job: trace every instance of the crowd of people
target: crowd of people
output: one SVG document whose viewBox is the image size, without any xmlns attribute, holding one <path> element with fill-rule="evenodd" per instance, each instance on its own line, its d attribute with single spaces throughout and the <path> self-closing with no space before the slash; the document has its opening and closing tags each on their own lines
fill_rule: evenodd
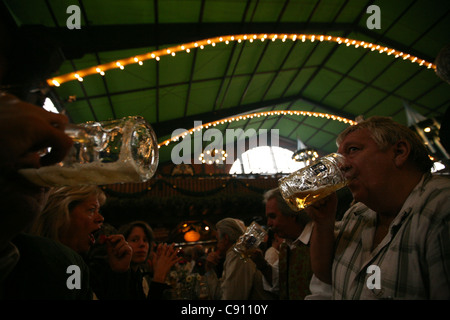
<svg viewBox="0 0 450 320">
<path fill-rule="evenodd" d="M 450 299 L 450 178 L 431 174 L 432 163 L 425 146 L 414 132 L 386 117 L 372 117 L 346 129 L 337 137 L 338 152 L 346 157 L 344 171 L 354 200 L 342 218 L 336 219 L 338 200 L 336 193 L 299 212 L 292 212 L 277 189 L 269 190 L 264 196 L 270 245 L 253 251 L 250 260 L 243 260 L 231 249 L 246 229 L 244 222 L 234 217 L 225 218 L 216 223 L 217 245 L 208 255 L 202 247 L 186 248 L 183 253 L 172 244 L 156 243 L 151 227 L 144 221 L 133 221 L 117 229 L 108 228 L 99 210 L 107 198 L 98 186 L 57 187 L 48 189 L 34 185 L 18 174 L 18 169 L 28 167 L 36 168 L 57 163 L 62 160 L 72 145 L 72 140 L 63 132 L 68 120 L 64 115 L 52 113 L 5 92 L 0 93 L 0 195 L 3 205 L 0 221 L 0 298 L 5 299 L 120 299 L 135 300 L 180 298 L 169 278 L 180 266 L 182 259 L 186 282 L 199 282 L 199 294 L 190 298 L 237 300 L 370 299 Z M 38 151 L 45 148 L 52 148 L 43 158 Z"/>
<path fill-rule="evenodd" d="M 449 235 L 450 181 L 447 177 L 433 175 L 429 172 L 433 164 L 424 145 L 413 131 L 385 117 L 372 117 L 345 130 L 338 137 L 339 152 L 346 157 L 344 170 L 354 202 L 341 219 L 336 220 L 337 194 L 330 196 L 299 212 L 292 211 L 282 197 L 278 189 L 269 190 L 264 197 L 271 245 L 252 251 L 251 260 L 243 260 L 231 249 L 246 229 L 244 222 L 231 216 L 216 223 L 217 247 L 208 254 L 200 247 L 185 249 L 183 260 L 188 265 L 187 274 L 195 274 L 204 289 L 202 299 L 249 300 L 357 299 L 390 298 L 413 299 L 450 299 L 449 257 L 450 247 Z M 168 299 L 177 298 L 168 279 L 171 272 L 177 268 L 181 260 L 179 249 L 164 243 L 156 244 L 151 227 L 145 221 L 133 221 L 117 230 L 108 228 L 99 210 L 107 198 L 99 186 L 57 187 L 43 190 L 17 175 L 17 169 L 26 166 L 37 167 L 54 163 L 61 159 L 71 144 L 62 130 L 67 120 L 2 92 L 0 96 L 0 128 L 28 128 L 16 132 L 24 138 L 3 134 L 1 141 L 11 147 L 1 160 L 1 195 L 7 209 L 1 214 L 1 293 L 3 299 Z M 79 290 L 70 290 L 68 283 L 68 266 L 79 267 L 80 280 Z M 380 269 L 378 283 L 370 284 L 370 265 Z M 36 152 L 43 147 L 53 148 L 47 158 L 41 157 Z"/>
</svg>

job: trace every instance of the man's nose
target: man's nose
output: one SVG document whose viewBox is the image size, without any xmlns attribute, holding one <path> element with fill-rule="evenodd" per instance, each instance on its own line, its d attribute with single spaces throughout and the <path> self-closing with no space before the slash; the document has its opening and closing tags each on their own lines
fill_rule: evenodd
<svg viewBox="0 0 450 320">
<path fill-rule="evenodd" d="M 350 167 L 351 168 L 350 164 L 346 161 L 344 161 L 339 167 L 341 171 L 345 173 L 345 172 L 349 171 Z"/>
<path fill-rule="evenodd" d="M 343 172 L 345 172 L 349 170 L 351 166 L 349 162 L 345 156 L 343 156 L 341 160 L 340 160 L 338 165 L 339 169 Z"/>
</svg>

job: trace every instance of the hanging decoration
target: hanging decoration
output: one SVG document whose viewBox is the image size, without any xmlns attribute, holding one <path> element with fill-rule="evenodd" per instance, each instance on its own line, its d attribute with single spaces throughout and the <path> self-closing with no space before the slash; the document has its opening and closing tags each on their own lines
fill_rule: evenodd
<svg viewBox="0 0 450 320">
<path fill-rule="evenodd" d="M 417 133 L 422 140 L 424 144 L 427 148 L 429 152 L 429 157 L 434 161 L 435 161 L 435 166 L 442 167 L 448 166 L 448 164 L 446 165 L 450 159 L 449 153 L 440 142 L 439 132 L 441 125 L 435 118 L 427 118 L 422 115 L 409 106 L 407 102 L 403 101 L 408 123 L 408 127 Z M 436 163 L 440 161 L 440 164 Z"/>
<path fill-rule="evenodd" d="M 174 180 L 170 178 L 164 179 L 157 179 L 141 184 L 139 190 L 133 191 L 126 191 L 127 184 L 108 185 L 102 186 L 103 191 L 109 196 L 123 198 L 140 198 L 150 195 L 154 192 L 159 195 L 159 190 L 167 189 L 171 194 L 173 193 L 191 197 L 197 197 L 201 198 L 207 196 L 211 196 L 224 193 L 228 189 L 233 191 L 241 188 L 252 193 L 261 194 L 270 189 L 276 186 L 276 181 L 283 175 L 279 174 L 272 177 L 263 176 L 262 179 L 258 179 L 259 175 L 254 175 L 254 179 L 245 180 L 237 178 L 230 178 L 230 175 L 215 176 L 212 178 L 204 175 L 200 181 L 215 181 L 215 183 L 203 184 L 199 185 L 196 190 L 192 190 L 192 186 L 187 183 L 187 179 Z M 257 183 L 259 180 L 263 184 Z"/>
<path fill-rule="evenodd" d="M 181 239 L 174 239 L 176 235 L 182 236 L 186 242 L 196 242 L 200 240 L 208 240 L 215 239 L 209 222 L 205 220 L 188 220 L 181 223 L 173 230 L 173 234 L 171 235 L 173 242 Z"/>
<path fill-rule="evenodd" d="M 319 156 L 318 152 L 314 149 L 310 148 L 305 148 L 303 149 L 298 150 L 293 154 L 292 159 L 293 159 L 298 162 L 303 162 L 305 166 L 307 166 L 312 162 L 316 160 Z"/>
<path fill-rule="evenodd" d="M 352 125 L 356 125 L 355 121 L 342 117 L 330 114 L 317 112 L 308 111 L 286 110 L 273 110 L 275 111 L 270 111 L 254 113 L 247 114 L 238 116 L 234 116 L 211 122 L 203 124 L 185 131 L 166 140 L 158 144 L 159 148 L 163 146 L 168 146 L 170 143 L 177 142 L 182 138 L 190 134 L 192 135 L 195 131 L 200 131 L 208 128 L 227 123 L 231 123 L 235 121 L 239 121 L 244 120 L 262 117 L 275 116 L 308 116 L 322 118 L 341 122 Z"/>
<path fill-rule="evenodd" d="M 206 150 L 199 155 L 199 160 L 204 164 L 210 164 L 208 165 L 215 164 L 217 165 L 225 163 L 226 159 L 228 155 L 224 150 L 215 148 L 211 150 Z"/>
<path fill-rule="evenodd" d="M 302 163 L 303 167 L 308 166 L 311 162 L 316 160 L 319 156 L 317 151 L 314 149 L 306 146 L 301 140 L 297 134 L 297 150 L 293 153 L 292 158 L 295 161 Z"/>
<path fill-rule="evenodd" d="M 253 42 L 257 40 L 262 41 L 274 41 L 279 40 L 283 42 L 288 40 L 295 41 L 318 41 L 322 42 L 325 41 L 337 43 L 382 53 L 398 58 L 412 62 L 428 68 L 437 69 L 434 64 L 411 54 L 388 47 L 368 42 L 338 36 L 306 34 L 240 34 L 234 35 L 222 36 L 191 42 L 154 51 L 144 54 L 118 60 L 69 73 L 48 79 L 47 80 L 48 85 L 57 87 L 66 82 L 76 80 L 82 82 L 86 76 L 96 74 L 101 76 L 105 76 L 105 72 L 112 69 L 117 69 L 124 70 L 126 65 L 135 64 L 143 65 L 145 60 L 153 60 L 158 61 L 164 56 L 174 56 L 179 52 L 184 52 L 188 53 L 193 49 L 197 48 L 204 49 L 207 45 L 215 46 L 219 43 L 223 43 L 228 44 L 235 41 L 239 43 L 243 41 Z"/>
<path fill-rule="evenodd" d="M 189 231 L 184 234 L 184 240 L 186 240 L 188 242 L 195 242 L 199 240 L 201 236 L 200 235 L 197 231 L 193 230 Z"/>
</svg>

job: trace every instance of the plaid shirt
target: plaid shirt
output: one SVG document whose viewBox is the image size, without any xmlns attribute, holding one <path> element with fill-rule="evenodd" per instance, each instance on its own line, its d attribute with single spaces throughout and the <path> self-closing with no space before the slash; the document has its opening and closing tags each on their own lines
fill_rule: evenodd
<svg viewBox="0 0 450 320">
<path fill-rule="evenodd" d="M 372 252 L 371 248 L 376 224 L 376 213 L 359 202 L 348 210 L 343 218 L 337 225 L 336 251 L 333 266 L 332 299 L 450 299 L 450 178 L 434 176 L 426 174 L 408 197 L 399 213 L 391 224 L 388 234 Z M 368 267 L 372 265 L 379 267 L 379 279 L 381 285 L 379 289 L 373 286 L 376 273 Z"/>
</svg>

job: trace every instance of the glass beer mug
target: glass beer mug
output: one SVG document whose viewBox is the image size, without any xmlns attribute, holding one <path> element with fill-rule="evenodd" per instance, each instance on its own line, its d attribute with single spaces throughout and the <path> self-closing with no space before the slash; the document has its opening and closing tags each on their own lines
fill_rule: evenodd
<svg viewBox="0 0 450 320">
<path fill-rule="evenodd" d="M 317 161 L 308 166 L 296 171 L 285 177 L 279 179 L 278 185 L 282 196 L 292 210 L 299 211 L 305 208 L 315 202 L 346 186 L 347 181 L 341 169 L 344 165 L 344 157 L 337 153 L 332 153 L 317 160 Z"/>
<path fill-rule="evenodd" d="M 73 146 L 63 161 L 55 165 L 29 169 L 20 169 L 20 173 L 33 183 L 43 186 L 68 186 L 93 184 L 98 185 L 133 182 L 144 182 L 150 179 L 156 171 L 159 159 L 159 151 L 156 136 L 152 128 L 141 116 L 131 116 L 120 119 L 100 122 L 89 122 L 77 125 L 67 124 L 65 131 L 73 140 Z"/>
<path fill-rule="evenodd" d="M 233 247 L 233 250 L 238 254 L 240 258 L 246 261 L 249 257 L 248 251 L 252 249 L 256 249 L 261 243 L 264 239 L 267 234 L 265 230 L 256 222 L 252 222 L 243 235 L 241 235 L 237 242 Z"/>
</svg>

